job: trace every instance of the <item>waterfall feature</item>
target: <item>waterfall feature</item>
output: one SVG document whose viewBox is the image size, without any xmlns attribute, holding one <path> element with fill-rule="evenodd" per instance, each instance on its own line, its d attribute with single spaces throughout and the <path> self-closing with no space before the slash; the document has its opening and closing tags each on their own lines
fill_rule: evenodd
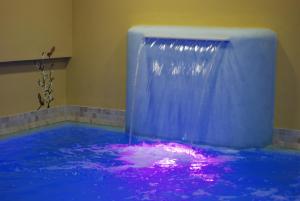
<svg viewBox="0 0 300 201">
<path fill-rule="evenodd" d="M 128 62 L 127 101 L 126 130 L 133 134 L 198 143 L 235 147 L 254 147 L 263 146 L 271 142 L 273 125 L 275 55 L 276 45 L 276 37 L 271 31 L 263 30 L 246 30 L 223 30 L 223 35 L 229 35 L 229 38 L 213 38 L 165 37 L 166 30 L 175 31 L 170 28 L 158 27 L 152 36 L 147 27 L 137 28 L 129 31 Z M 219 30 L 209 31 L 205 34 L 217 34 Z M 199 35 L 203 34 L 204 30 L 200 29 Z M 161 38 L 159 32 L 163 33 Z"/>
</svg>

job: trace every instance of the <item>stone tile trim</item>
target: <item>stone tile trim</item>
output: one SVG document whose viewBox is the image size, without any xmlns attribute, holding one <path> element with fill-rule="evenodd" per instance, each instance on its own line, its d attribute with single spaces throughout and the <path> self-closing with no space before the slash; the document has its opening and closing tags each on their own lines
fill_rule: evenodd
<svg viewBox="0 0 300 201">
<path fill-rule="evenodd" d="M 300 130 L 289 129 L 281 128 L 275 128 L 273 134 L 273 145 L 283 148 L 294 149 L 299 149 L 300 151 Z"/>
<path fill-rule="evenodd" d="M 114 126 L 119 127 L 124 127 L 125 117 L 125 111 L 123 110 L 110 109 L 79 106 L 60 106 L 48 109 L 44 109 L 37 111 L 29 112 L 10 116 L 0 117 L 0 135 L 6 135 L 12 133 L 18 132 L 34 128 L 53 124 L 66 121 L 70 121 L 84 123 L 90 123 L 94 124 Z"/>
<path fill-rule="evenodd" d="M 79 106 L 60 106 L 47 109 L 42 109 L 42 110 L 24 113 L 11 116 L 0 117 L 0 135 L 5 135 L 22 131 L 29 129 L 50 125 L 56 123 L 67 121 L 70 121 L 82 123 L 88 123 L 95 124 L 112 126 L 121 127 L 125 126 L 125 110 L 110 109 Z M 300 130 L 296 130 L 280 128 L 275 128 L 273 135 L 273 145 L 283 148 L 296 149 L 300 149 Z"/>
</svg>

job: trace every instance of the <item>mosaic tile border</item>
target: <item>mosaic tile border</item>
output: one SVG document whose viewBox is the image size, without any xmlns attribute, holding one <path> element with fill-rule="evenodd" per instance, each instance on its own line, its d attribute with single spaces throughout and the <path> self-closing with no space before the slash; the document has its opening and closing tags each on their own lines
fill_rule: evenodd
<svg viewBox="0 0 300 201">
<path fill-rule="evenodd" d="M 88 123 L 108 126 L 112 126 L 124 128 L 125 124 L 125 110 L 110 109 L 79 106 L 60 106 L 47 109 L 42 109 L 42 110 L 24 113 L 11 116 L 0 117 L 0 135 L 5 135 L 22 131 L 29 129 L 50 125 L 56 123 L 68 121 L 83 123 Z M 291 149 L 300 149 L 300 130 L 287 129 L 281 128 L 275 128 L 273 135 L 273 145 L 276 147 Z"/>
<path fill-rule="evenodd" d="M 124 127 L 125 117 L 125 111 L 121 110 L 111 109 L 98 108 L 79 106 L 61 106 L 48 109 L 44 109 L 37 111 L 29 112 L 15 115 L 11 116 L 0 117 L 0 135 L 6 135 L 12 133 L 23 131 L 29 129 L 50 125 L 56 123 L 67 121 L 70 121 L 82 123 L 90 123 L 95 124 L 112 126 L 119 127 Z"/>
</svg>

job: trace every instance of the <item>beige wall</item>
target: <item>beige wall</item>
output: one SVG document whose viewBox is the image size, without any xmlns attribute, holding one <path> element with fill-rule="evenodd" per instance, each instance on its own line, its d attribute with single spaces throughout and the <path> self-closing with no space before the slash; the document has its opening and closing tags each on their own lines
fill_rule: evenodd
<svg viewBox="0 0 300 201">
<path fill-rule="evenodd" d="M 140 24 L 163 25 L 221 26 L 234 27 L 263 27 L 270 28 L 277 32 L 279 37 L 278 63 L 276 88 L 276 127 L 300 128 L 300 52 L 300 0 L 229 0 L 225 1 L 215 0 L 153 0 L 149 1 L 143 0 L 73 0 L 73 58 L 67 72 L 67 98 L 69 104 L 96 106 L 111 108 L 125 108 L 126 57 L 126 33 L 129 27 Z"/>
<path fill-rule="evenodd" d="M 0 116 L 15 114 L 34 110 L 38 107 L 37 94 L 38 90 L 37 81 L 39 77 L 39 73 L 35 69 L 32 61 L 21 61 L 23 60 L 30 60 L 40 58 L 41 52 L 50 49 L 53 45 L 57 47 L 53 57 L 66 57 L 71 56 L 72 50 L 72 0 L 0 0 L 0 93 Z M 55 79 L 54 84 L 54 91 L 55 100 L 53 105 L 61 105 L 66 104 L 66 60 L 59 60 L 55 65 L 56 70 L 54 72 Z M 2 62 L 4 61 L 19 61 L 21 62 Z"/>
<path fill-rule="evenodd" d="M 0 0 L 0 29 L 1 27 L 0 36 L 0 61 L 30 60 L 39 58 L 41 52 L 54 46 L 58 47 L 54 57 L 64 57 L 71 56 L 72 50 L 72 0 Z"/>
<path fill-rule="evenodd" d="M 37 109 L 39 105 L 37 95 L 39 89 L 37 85 L 37 81 L 40 77 L 40 73 L 34 68 L 33 62 L 14 62 L 10 63 L 0 64 L 0 116 L 10 115 L 12 114 L 25 112 L 32 111 Z M 52 105 L 66 105 L 66 70 L 67 60 L 60 60 L 55 63 L 54 78 L 55 76 L 54 85 L 54 95 L 55 99 Z"/>
<path fill-rule="evenodd" d="M 47 0 L 0 0 L 0 47 L 0 60 L 19 60 L 37 58 L 40 52 L 53 44 L 57 46 L 56 57 L 71 55 L 72 45 L 71 41 L 73 33 L 73 58 L 67 68 L 61 68 L 55 71 L 56 77 L 55 83 L 56 99 L 56 104 L 72 104 L 113 108 L 125 108 L 126 85 L 126 34 L 129 27 L 140 24 L 159 25 L 223 26 L 230 27 L 265 27 L 270 28 L 277 32 L 279 37 L 278 61 L 276 89 L 276 127 L 300 128 L 300 57 L 298 57 L 300 46 L 299 36 L 300 32 L 300 0 L 231 0 L 224 1 L 216 0 L 153 0 L 149 1 L 143 0 Z M 18 66 L 12 67 L 11 63 L 0 64 L 0 116 L 32 110 L 36 108 L 36 82 L 38 74 L 26 64 L 21 62 L 12 64 Z"/>
</svg>

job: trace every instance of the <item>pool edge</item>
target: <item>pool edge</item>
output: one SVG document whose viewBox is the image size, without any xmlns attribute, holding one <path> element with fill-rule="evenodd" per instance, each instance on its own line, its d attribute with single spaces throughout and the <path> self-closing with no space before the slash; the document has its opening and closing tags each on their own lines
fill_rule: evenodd
<svg viewBox="0 0 300 201">
<path fill-rule="evenodd" d="M 69 122 L 74 123 L 79 123 L 93 125 L 101 127 L 114 127 L 124 129 L 125 125 L 125 110 L 92 107 L 71 105 L 72 106 L 60 106 L 51 108 L 8 116 L 0 117 L 0 139 L 8 136 L 15 135 L 22 132 L 41 128 Z M 273 147 L 281 149 L 300 150 L 300 130 L 281 128 L 273 128 L 273 143 L 269 147 Z"/>
</svg>

